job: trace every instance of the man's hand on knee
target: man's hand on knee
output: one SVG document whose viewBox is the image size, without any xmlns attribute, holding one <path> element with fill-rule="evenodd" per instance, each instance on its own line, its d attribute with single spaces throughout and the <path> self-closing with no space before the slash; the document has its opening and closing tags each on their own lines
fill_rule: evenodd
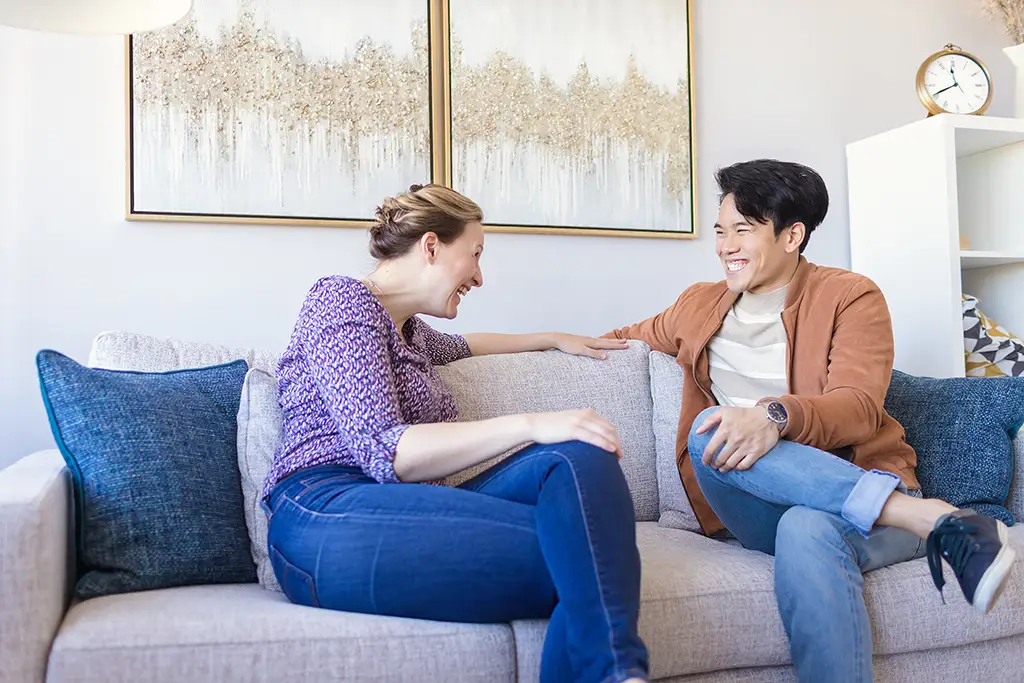
<svg viewBox="0 0 1024 683">
<path fill-rule="evenodd" d="M 706 465 L 711 465 L 722 473 L 735 469 L 746 470 L 767 453 L 778 443 L 780 437 L 778 427 L 768 419 L 764 407 L 756 406 L 751 408 L 724 407 L 710 414 L 707 418 L 696 430 L 696 434 L 704 434 L 717 426 L 717 430 L 708 443 L 702 455 L 702 462 Z"/>
</svg>

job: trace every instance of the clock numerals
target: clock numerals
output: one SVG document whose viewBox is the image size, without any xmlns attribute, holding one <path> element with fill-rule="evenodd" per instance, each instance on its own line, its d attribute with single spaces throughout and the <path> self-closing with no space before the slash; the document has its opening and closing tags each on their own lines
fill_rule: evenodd
<svg viewBox="0 0 1024 683">
<path fill-rule="evenodd" d="M 987 72 L 983 64 L 968 54 L 960 52 L 956 46 L 947 45 L 945 50 L 934 55 L 918 70 L 918 81 L 919 95 L 932 113 L 942 111 L 959 114 L 975 114 L 984 111 L 991 93 L 991 86 Z"/>
</svg>

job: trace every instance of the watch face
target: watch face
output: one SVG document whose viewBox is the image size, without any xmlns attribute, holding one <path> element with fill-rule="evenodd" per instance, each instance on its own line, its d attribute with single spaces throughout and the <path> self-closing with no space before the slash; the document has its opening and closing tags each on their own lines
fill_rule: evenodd
<svg viewBox="0 0 1024 683">
<path fill-rule="evenodd" d="M 926 68 L 924 74 L 924 88 L 926 93 L 939 108 L 948 113 L 971 114 L 983 108 L 989 100 L 991 85 L 987 72 L 976 60 L 959 53 L 938 55 Z"/>
<path fill-rule="evenodd" d="M 767 404 L 766 411 L 769 419 L 776 423 L 781 424 L 787 420 L 788 416 L 784 406 L 779 402 L 772 402 Z"/>
</svg>

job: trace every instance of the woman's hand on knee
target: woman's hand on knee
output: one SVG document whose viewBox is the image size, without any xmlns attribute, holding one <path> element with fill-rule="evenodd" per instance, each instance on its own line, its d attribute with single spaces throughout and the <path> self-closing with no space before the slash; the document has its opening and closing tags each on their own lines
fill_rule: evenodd
<svg viewBox="0 0 1024 683">
<path fill-rule="evenodd" d="M 592 409 L 587 409 L 528 414 L 527 418 L 532 442 L 544 444 L 557 443 L 576 440 L 585 442 L 622 457 L 622 446 L 616 427 Z"/>
</svg>

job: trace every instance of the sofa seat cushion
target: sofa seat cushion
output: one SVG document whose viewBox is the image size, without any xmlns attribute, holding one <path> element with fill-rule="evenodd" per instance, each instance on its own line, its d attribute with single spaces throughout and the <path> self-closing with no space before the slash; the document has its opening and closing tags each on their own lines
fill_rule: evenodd
<svg viewBox="0 0 1024 683">
<path fill-rule="evenodd" d="M 253 585 L 184 587 L 110 596 L 80 602 L 70 610 L 57 635 L 49 659 L 47 678 L 48 683 L 109 683 L 145 681 L 149 683 L 216 683 L 239 680 L 272 683 L 284 681 L 322 682 L 332 680 L 407 682 L 458 680 L 486 682 L 514 680 L 514 646 L 509 625 L 471 625 L 420 621 L 323 610 L 292 605 L 281 595 Z"/>
<path fill-rule="evenodd" d="M 773 557 L 744 549 L 733 542 L 716 541 L 690 532 L 662 527 L 655 523 L 640 523 L 636 528 L 643 566 L 640 632 L 648 647 L 653 679 L 735 668 L 774 666 L 790 664 L 789 647 L 775 601 Z M 1000 602 L 987 617 L 977 613 L 966 603 L 947 565 L 946 605 L 934 588 L 925 558 L 873 571 L 865 576 L 867 606 L 872 623 L 876 656 L 961 645 L 1024 633 L 1024 570 L 1016 566 Z M 537 680 L 546 624 L 545 620 L 514 622 L 518 666 L 523 680 Z M 1024 526 L 1010 528 L 1011 543 L 1024 553 Z"/>
</svg>

